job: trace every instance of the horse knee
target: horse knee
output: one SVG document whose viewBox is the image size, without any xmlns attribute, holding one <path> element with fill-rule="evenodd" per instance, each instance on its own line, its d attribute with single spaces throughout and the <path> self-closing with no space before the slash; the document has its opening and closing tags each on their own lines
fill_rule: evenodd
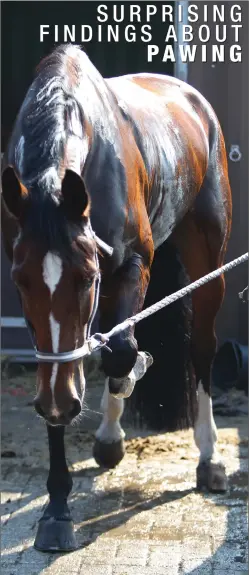
<svg viewBox="0 0 249 575">
<path fill-rule="evenodd" d="M 131 371 L 134 366 L 136 362 L 138 350 L 137 342 L 133 336 L 123 339 L 119 336 L 114 336 L 110 341 L 109 346 L 112 352 L 111 353 L 103 348 L 102 353 L 102 367 L 104 372 L 106 376 L 112 378 L 117 379 L 126 377 Z"/>
</svg>

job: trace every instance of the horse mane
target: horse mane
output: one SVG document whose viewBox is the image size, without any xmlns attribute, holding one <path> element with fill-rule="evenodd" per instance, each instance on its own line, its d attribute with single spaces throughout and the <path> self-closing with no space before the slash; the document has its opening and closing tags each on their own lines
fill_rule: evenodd
<svg viewBox="0 0 249 575">
<path fill-rule="evenodd" d="M 84 234 L 85 218 L 73 224 L 68 222 L 59 205 L 61 182 L 66 166 L 67 143 L 70 137 L 79 138 L 82 145 L 84 137 L 84 119 L 83 108 L 77 96 L 77 92 L 85 77 L 91 78 L 100 75 L 88 58 L 77 46 L 64 45 L 59 47 L 41 61 L 36 70 L 36 76 L 28 92 L 18 116 L 10 144 L 10 150 L 21 181 L 29 189 L 29 199 L 25 213 L 23 232 L 25 236 L 31 238 L 43 249 L 49 250 L 59 255 L 66 261 L 81 263 L 92 258 L 93 254 L 92 241 L 88 240 Z M 76 238 L 82 239 L 77 243 Z"/>
<path fill-rule="evenodd" d="M 105 139 L 114 140 L 117 135 L 117 128 L 114 121 L 115 113 L 114 97 L 106 82 L 85 53 L 79 46 L 68 44 L 57 47 L 51 54 L 44 58 L 36 68 L 36 78 L 30 90 L 35 89 L 35 95 L 28 104 L 29 110 L 27 117 L 23 118 L 25 129 L 30 138 L 29 153 L 30 162 L 27 171 L 28 180 L 32 181 L 32 177 L 37 177 L 37 169 L 40 168 L 39 182 L 43 187 L 44 171 L 50 168 L 52 173 L 48 174 L 50 186 L 52 177 L 58 185 L 52 168 L 63 169 L 63 158 L 65 158 L 67 141 L 70 135 L 83 140 L 86 123 Z"/>
<path fill-rule="evenodd" d="M 58 170 L 62 167 L 67 141 L 70 135 L 83 138 L 83 115 L 82 110 L 75 96 L 75 87 L 79 79 L 79 68 L 75 58 L 66 55 L 71 46 L 61 46 L 41 61 L 36 70 L 36 77 L 28 92 L 20 112 L 23 137 L 23 146 L 19 143 L 16 150 L 16 164 L 20 166 L 20 155 L 24 159 L 21 175 L 25 184 L 30 186 L 34 181 L 39 182 L 40 188 L 55 186 L 59 186 Z M 77 122 L 73 121 L 73 117 L 77 117 Z M 78 48 L 74 47 L 77 55 Z M 24 158 L 24 150 L 26 153 Z"/>
</svg>

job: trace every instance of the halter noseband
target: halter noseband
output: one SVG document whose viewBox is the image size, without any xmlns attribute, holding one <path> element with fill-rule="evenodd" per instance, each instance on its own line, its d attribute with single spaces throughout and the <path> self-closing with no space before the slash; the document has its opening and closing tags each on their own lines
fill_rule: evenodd
<svg viewBox="0 0 249 575">
<path fill-rule="evenodd" d="M 87 325 L 86 336 L 86 341 L 81 347 L 71 351 L 55 353 L 51 352 L 40 352 L 37 348 L 33 326 L 31 324 L 24 316 L 35 352 L 35 357 L 39 362 L 48 363 L 64 363 L 76 360 L 92 353 L 92 351 L 99 349 L 106 344 L 98 334 L 95 335 L 94 340 L 92 337 L 91 343 L 89 340 L 92 324 L 97 312 L 99 300 L 101 275 L 100 274 L 99 260 L 98 258 L 97 249 L 95 249 L 95 260 L 97 271 L 94 282 L 94 302 L 90 317 Z M 91 236 L 95 241 L 97 246 L 99 246 L 104 252 L 112 257 L 113 249 L 97 236 L 90 225 L 89 229 Z"/>
</svg>

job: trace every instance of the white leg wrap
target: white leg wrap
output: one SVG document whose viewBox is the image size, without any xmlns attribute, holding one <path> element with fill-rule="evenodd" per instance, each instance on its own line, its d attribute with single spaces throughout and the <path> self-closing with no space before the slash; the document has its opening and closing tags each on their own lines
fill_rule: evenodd
<svg viewBox="0 0 249 575">
<path fill-rule="evenodd" d="M 105 387 L 101 402 L 101 408 L 103 412 L 103 418 L 101 423 L 96 433 L 96 438 L 100 441 L 107 443 L 117 442 L 125 437 L 125 434 L 120 424 L 120 419 L 122 415 L 124 408 L 124 400 L 119 398 L 113 397 L 109 392 L 108 377 L 105 383 Z"/>
<path fill-rule="evenodd" d="M 217 433 L 217 429 L 213 417 L 212 400 L 208 394 L 204 390 L 201 380 L 198 386 L 198 415 L 194 430 L 194 436 L 195 442 L 200 452 L 200 462 L 208 461 L 217 462 L 220 460 L 216 449 Z"/>
</svg>

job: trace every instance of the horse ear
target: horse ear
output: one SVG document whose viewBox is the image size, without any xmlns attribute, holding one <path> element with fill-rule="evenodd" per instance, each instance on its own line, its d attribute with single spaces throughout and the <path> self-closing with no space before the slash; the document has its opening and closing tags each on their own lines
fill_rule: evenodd
<svg viewBox="0 0 249 575">
<path fill-rule="evenodd" d="M 17 176 L 13 167 L 9 165 L 4 170 L 2 174 L 2 195 L 5 203 L 9 212 L 13 215 L 18 219 L 19 219 L 22 213 L 23 208 L 25 199 L 27 199 L 28 195 L 28 191 L 26 187 L 20 182 Z"/>
<path fill-rule="evenodd" d="M 67 169 L 64 177 L 62 182 L 62 186 L 61 190 L 63 199 L 63 205 L 65 210 L 66 216 L 70 219 L 74 220 L 84 216 L 86 217 L 89 215 L 90 205 L 90 199 L 85 187 L 82 177 L 72 170 Z"/>
</svg>

